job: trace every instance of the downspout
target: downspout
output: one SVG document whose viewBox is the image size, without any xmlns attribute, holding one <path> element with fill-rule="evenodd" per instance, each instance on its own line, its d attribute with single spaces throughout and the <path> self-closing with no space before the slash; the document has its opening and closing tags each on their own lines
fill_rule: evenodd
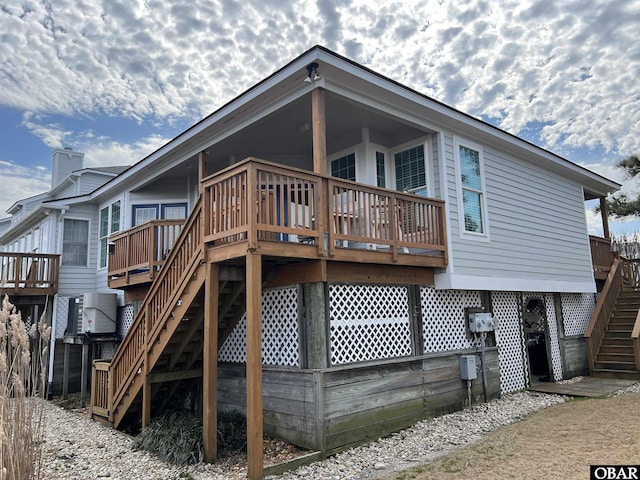
<svg viewBox="0 0 640 480">
<path fill-rule="evenodd" d="M 54 369 L 55 349 L 57 325 L 57 303 L 58 293 L 53 298 L 52 320 L 51 327 L 50 350 L 48 377 L 48 392 L 52 392 Z M 66 210 L 64 208 L 60 210 L 58 225 L 58 230 L 57 234 L 58 240 L 57 251 L 62 252 L 63 229 L 64 225 L 63 223 Z"/>
</svg>

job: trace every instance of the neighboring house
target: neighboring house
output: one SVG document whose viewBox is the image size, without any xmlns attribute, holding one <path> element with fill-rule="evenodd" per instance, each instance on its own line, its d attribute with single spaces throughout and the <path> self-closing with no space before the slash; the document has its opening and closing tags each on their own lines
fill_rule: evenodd
<svg viewBox="0 0 640 480">
<path fill-rule="evenodd" d="M 124 290 L 121 324 L 126 336 L 112 360 L 93 364 L 92 417 L 113 425 L 145 426 L 163 407 L 190 399 L 203 413 L 206 458 L 215 458 L 216 409 L 240 409 L 248 418 L 249 477 L 262 476 L 262 430 L 302 446 L 328 453 L 398 430 L 422 418 L 461 408 L 467 401 L 467 376 L 472 384 L 473 402 L 526 388 L 540 379 L 561 379 L 590 371 L 584 335 L 595 307 L 597 288 L 583 202 L 604 197 L 620 185 L 550 152 L 438 102 L 321 47 L 314 47 L 107 183 L 84 195 L 45 203 L 69 212 L 91 207 L 95 221 L 106 228 L 92 227 L 89 252 L 92 280 L 75 271 L 81 282 L 97 291 Z M 599 285 L 612 267 L 606 250 L 597 274 Z M 489 332 L 472 332 L 470 319 L 487 320 Z M 79 292 L 76 288 L 58 293 L 59 304 Z"/>
<path fill-rule="evenodd" d="M 2 284 L 0 288 L 20 310 L 24 319 L 37 319 L 44 313 L 53 324 L 49 386 L 51 393 L 59 393 L 62 383 L 63 350 L 60 345 L 67 326 L 67 312 L 70 298 L 104 289 L 105 281 L 96 281 L 96 271 L 101 253 L 97 240 L 100 235 L 99 213 L 98 205 L 88 202 L 78 202 L 77 198 L 87 194 L 114 178 L 128 167 L 83 168 L 84 154 L 65 147 L 52 152 L 52 173 L 51 188 L 48 192 L 16 201 L 7 211 L 12 217 L 0 221 L 0 240 L 2 264 Z M 80 385 L 80 370 L 73 367 L 70 376 L 73 390 Z M 80 363 L 80 348 L 68 349 L 72 366 Z M 119 219 L 115 215 L 109 226 L 112 230 L 119 230 Z M 58 368 L 54 369 L 54 357 Z"/>
</svg>

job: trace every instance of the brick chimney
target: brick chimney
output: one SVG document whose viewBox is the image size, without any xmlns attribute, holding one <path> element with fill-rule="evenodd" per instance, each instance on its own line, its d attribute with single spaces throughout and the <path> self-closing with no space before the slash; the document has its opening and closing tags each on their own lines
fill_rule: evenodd
<svg viewBox="0 0 640 480">
<path fill-rule="evenodd" d="M 51 189 L 53 189 L 61 182 L 69 176 L 72 172 L 83 168 L 83 163 L 84 153 L 75 151 L 70 147 L 66 147 L 63 149 L 57 149 L 52 152 L 52 166 Z"/>
</svg>

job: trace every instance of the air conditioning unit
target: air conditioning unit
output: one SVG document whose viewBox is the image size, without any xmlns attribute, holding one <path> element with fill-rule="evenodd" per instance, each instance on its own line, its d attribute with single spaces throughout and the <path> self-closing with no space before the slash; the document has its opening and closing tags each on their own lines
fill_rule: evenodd
<svg viewBox="0 0 640 480">
<path fill-rule="evenodd" d="M 107 293 L 86 293 L 83 295 L 82 322 L 82 334 L 107 334 L 116 332 L 117 306 L 117 294 Z"/>
</svg>

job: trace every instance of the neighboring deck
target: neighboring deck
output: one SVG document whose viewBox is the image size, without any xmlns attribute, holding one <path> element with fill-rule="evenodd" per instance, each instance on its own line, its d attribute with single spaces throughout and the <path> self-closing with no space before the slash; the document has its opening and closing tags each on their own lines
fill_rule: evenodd
<svg viewBox="0 0 640 480">
<path fill-rule="evenodd" d="M 361 184 L 270 163 L 251 158 L 202 180 L 203 207 L 203 237 L 208 261 L 214 262 L 243 257 L 249 252 L 282 259 L 286 262 L 321 259 L 356 263 L 430 267 L 445 267 L 447 263 L 447 239 L 443 201 Z M 110 239 L 115 249 L 109 260 L 109 287 L 118 288 L 152 282 L 182 228 L 179 221 L 155 221 L 117 234 Z"/>
<path fill-rule="evenodd" d="M 31 296 L 52 295 L 58 292 L 59 270 L 59 255 L 28 253 L 11 253 L 5 252 L 0 254 L 0 295 L 21 296 Z"/>
</svg>

